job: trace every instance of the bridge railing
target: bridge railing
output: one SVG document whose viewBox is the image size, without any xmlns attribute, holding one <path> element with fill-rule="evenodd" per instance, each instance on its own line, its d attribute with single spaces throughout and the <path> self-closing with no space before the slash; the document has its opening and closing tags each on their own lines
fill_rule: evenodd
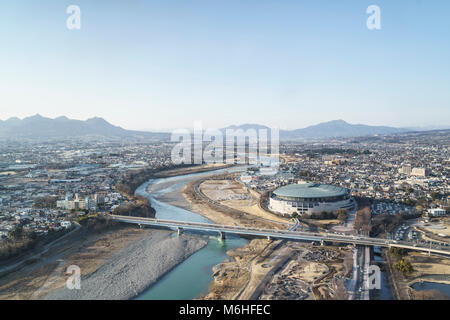
<svg viewBox="0 0 450 320">
<path fill-rule="evenodd" d="M 385 246 L 402 247 L 414 250 L 414 249 L 423 251 L 438 252 L 446 254 L 450 254 L 450 250 L 422 245 L 405 241 L 400 241 L 375 238 L 365 236 L 345 235 L 325 233 L 315 233 L 300 231 L 296 231 L 276 229 L 270 229 L 241 226 L 235 226 L 196 222 L 192 222 L 171 220 L 154 218 L 135 217 L 129 216 L 111 215 L 112 218 L 118 220 L 124 220 L 135 223 L 143 222 L 142 223 L 158 225 L 164 225 L 172 227 L 195 227 L 226 232 L 227 230 L 234 233 L 239 233 L 239 231 L 244 231 L 261 233 L 271 235 L 297 236 L 312 237 L 317 237 L 326 241 L 331 241 L 364 244 Z"/>
</svg>

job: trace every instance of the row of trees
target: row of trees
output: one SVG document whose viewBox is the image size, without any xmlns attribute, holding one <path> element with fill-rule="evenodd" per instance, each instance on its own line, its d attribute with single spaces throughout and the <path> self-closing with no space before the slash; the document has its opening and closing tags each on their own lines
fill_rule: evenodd
<svg viewBox="0 0 450 320">
<path fill-rule="evenodd" d="M 335 212 L 331 212 L 323 211 L 319 213 L 313 213 L 309 215 L 308 214 L 308 218 L 318 220 L 338 219 L 342 222 L 344 222 L 347 218 L 347 210 L 343 209 L 340 209 Z"/>
<path fill-rule="evenodd" d="M 53 209 L 56 208 L 57 198 L 58 197 L 52 196 L 46 196 L 42 197 L 39 197 L 35 198 L 33 205 L 34 208 L 38 209 L 49 208 Z"/>
<path fill-rule="evenodd" d="M 153 177 L 155 170 L 150 168 L 146 168 L 140 170 L 134 171 L 130 171 L 122 177 L 118 184 L 117 183 L 115 187 L 118 192 L 123 193 L 129 195 L 133 195 L 136 189 L 142 184 Z"/>
<path fill-rule="evenodd" d="M 390 253 L 397 259 L 401 259 L 405 256 L 407 255 L 407 250 L 403 248 L 391 247 L 389 250 Z"/>
<path fill-rule="evenodd" d="M 414 270 L 411 263 L 409 261 L 402 259 L 401 259 L 394 263 L 393 267 L 397 270 L 401 272 L 403 275 L 407 275 L 411 274 Z"/>
<path fill-rule="evenodd" d="M 138 196 L 134 197 L 135 201 L 126 202 L 119 206 L 114 209 L 113 214 L 119 215 L 142 217 L 154 218 L 156 213 L 155 209 L 151 205 L 148 199 L 138 195 Z"/>
<path fill-rule="evenodd" d="M 28 231 L 24 230 L 22 225 L 17 225 L 9 234 L 9 238 L 3 239 L 0 242 L 0 261 L 2 261 L 13 258 L 29 251 L 39 246 L 52 241 L 67 230 L 57 231 L 50 229 L 47 235 L 38 236 L 36 232 L 32 231 Z"/>
<path fill-rule="evenodd" d="M 95 233 L 100 233 L 104 231 L 105 230 L 110 230 L 118 227 L 121 225 L 115 220 L 114 220 L 107 216 L 96 214 L 92 215 L 89 215 L 78 218 L 78 222 L 82 225 Z"/>
<path fill-rule="evenodd" d="M 126 194 L 132 196 L 138 187 L 145 182 L 154 177 L 155 174 L 162 171 L 187 167 L 188 165 L 180 164 L 182 165 L 175 165 L 163 166 L 155 168 L 146 168 L 138 170 L 128 171 L 120 180 L 115 187 L 118 192 Z"/>
<path fill-rule="evenodd" d="M 371 233 L 374 236 L 384 233 L 393 233 L 398 226 L 404 223 L 405 220 L 417 218 L 421 216 L 421 212 L 416 211 L 412 213 L 403 212 L 398 214 L 392 215 L 387 213 L 375 216 L 372 220 Z"/>
<path fill-rule="evenodd" d="M 403 274 L 405 276 L 410 275 L 414 270 L 412 264 L 404 258 L 408 253 L 407 249 L 401 248 L 391 247 L 389 250 L 389 254 L 391 254 L 397 261 L 393 264 L 393 268 L 397 270 Z"/>
<path fill-rule="evenodd" d="M 370 208 L 368 204 L 366 204 L 361 209 L 357 211 L 356 216 L 354 222 L 354 229 L 357 231 L 361 231 L 365 234 L 370 234 L 371 228 L 371 212 Z"/>
</svg>

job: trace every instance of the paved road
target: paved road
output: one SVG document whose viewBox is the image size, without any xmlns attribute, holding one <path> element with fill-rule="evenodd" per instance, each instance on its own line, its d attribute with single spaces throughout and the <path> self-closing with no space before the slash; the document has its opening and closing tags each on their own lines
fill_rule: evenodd
<svg viewBox="0 0 450 320">
<path fill-rule="evenodd" d="M 225 233 L 242 235 L 246 235 L 281 239 L 292 240 L 315 241 L 321 242 L 323 241 L 343 243 L 348 243 L 358 245 L 388 247 L 396 247 L 445 255 L 450 255 L 450 248 L 430 247 L 419 245 L 405 241 L 399 241 L 361 236 L 344 235 L 333 233 L 320 233 L 284 230 L 255 228 L 240 226 L 232 226 L 213 224 L 188 222 L 184 221 L 166 220 L 150 218 L 144 218 L 124 216 L 111 215 L 112 218 L 122 222 L 163 227 L 175 229 L 184 229 L 219 233 L 221 235 Z"/>
</svg>

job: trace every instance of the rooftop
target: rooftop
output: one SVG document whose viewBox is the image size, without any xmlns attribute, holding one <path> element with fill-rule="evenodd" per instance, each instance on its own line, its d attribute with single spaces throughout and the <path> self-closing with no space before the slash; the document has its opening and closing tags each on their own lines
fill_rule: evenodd
<svg viewBox="0 0 450 320">
<path fill-rule="evenodd" d="M 292 198 L 323 198 L 344 196 L 349 192 L 344 188 L 337 186 L 323 184 L 313 183 L 305 183 L 303 184 L 292 184 L 281 187 L 273 191 L 274 194 L 281 198 L 285 197 Z"/>
</svg>

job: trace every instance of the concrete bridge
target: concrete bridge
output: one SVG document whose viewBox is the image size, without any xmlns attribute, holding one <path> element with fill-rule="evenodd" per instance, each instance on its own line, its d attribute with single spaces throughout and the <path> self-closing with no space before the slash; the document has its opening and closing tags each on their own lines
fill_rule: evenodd
<svg viewBox="0 0 450 320">
<path fill-rule="evenodd" d="M 362 236 L 344 235 L 333 233 L 319 233 L 298 231 L 294 231 L 293 227 L 288 230 L 266 229 L 247 227 L 191 222 L 138 217 L 111 215 L 111 218 L 121 222 L 167 228 L 177 230 L 179 234 L 184 230 L 188 230 L 215 233 L 219 235 L 219 239 L 223 239 L 226 234 L 244 235 L 258 237 L 265 237 L 269 239 L 281 239 L 295 241 L 304 241 L 324 243 L 325 242 L 331 242 L 344 243 L 358 245 L 388 247 L 395 247 L 424 252 L 450 256 L 450 248 L 437 246 L 432 244 L 428 245 L 418 244 L 406 241 L 400 241 Z"/>
</svg>

